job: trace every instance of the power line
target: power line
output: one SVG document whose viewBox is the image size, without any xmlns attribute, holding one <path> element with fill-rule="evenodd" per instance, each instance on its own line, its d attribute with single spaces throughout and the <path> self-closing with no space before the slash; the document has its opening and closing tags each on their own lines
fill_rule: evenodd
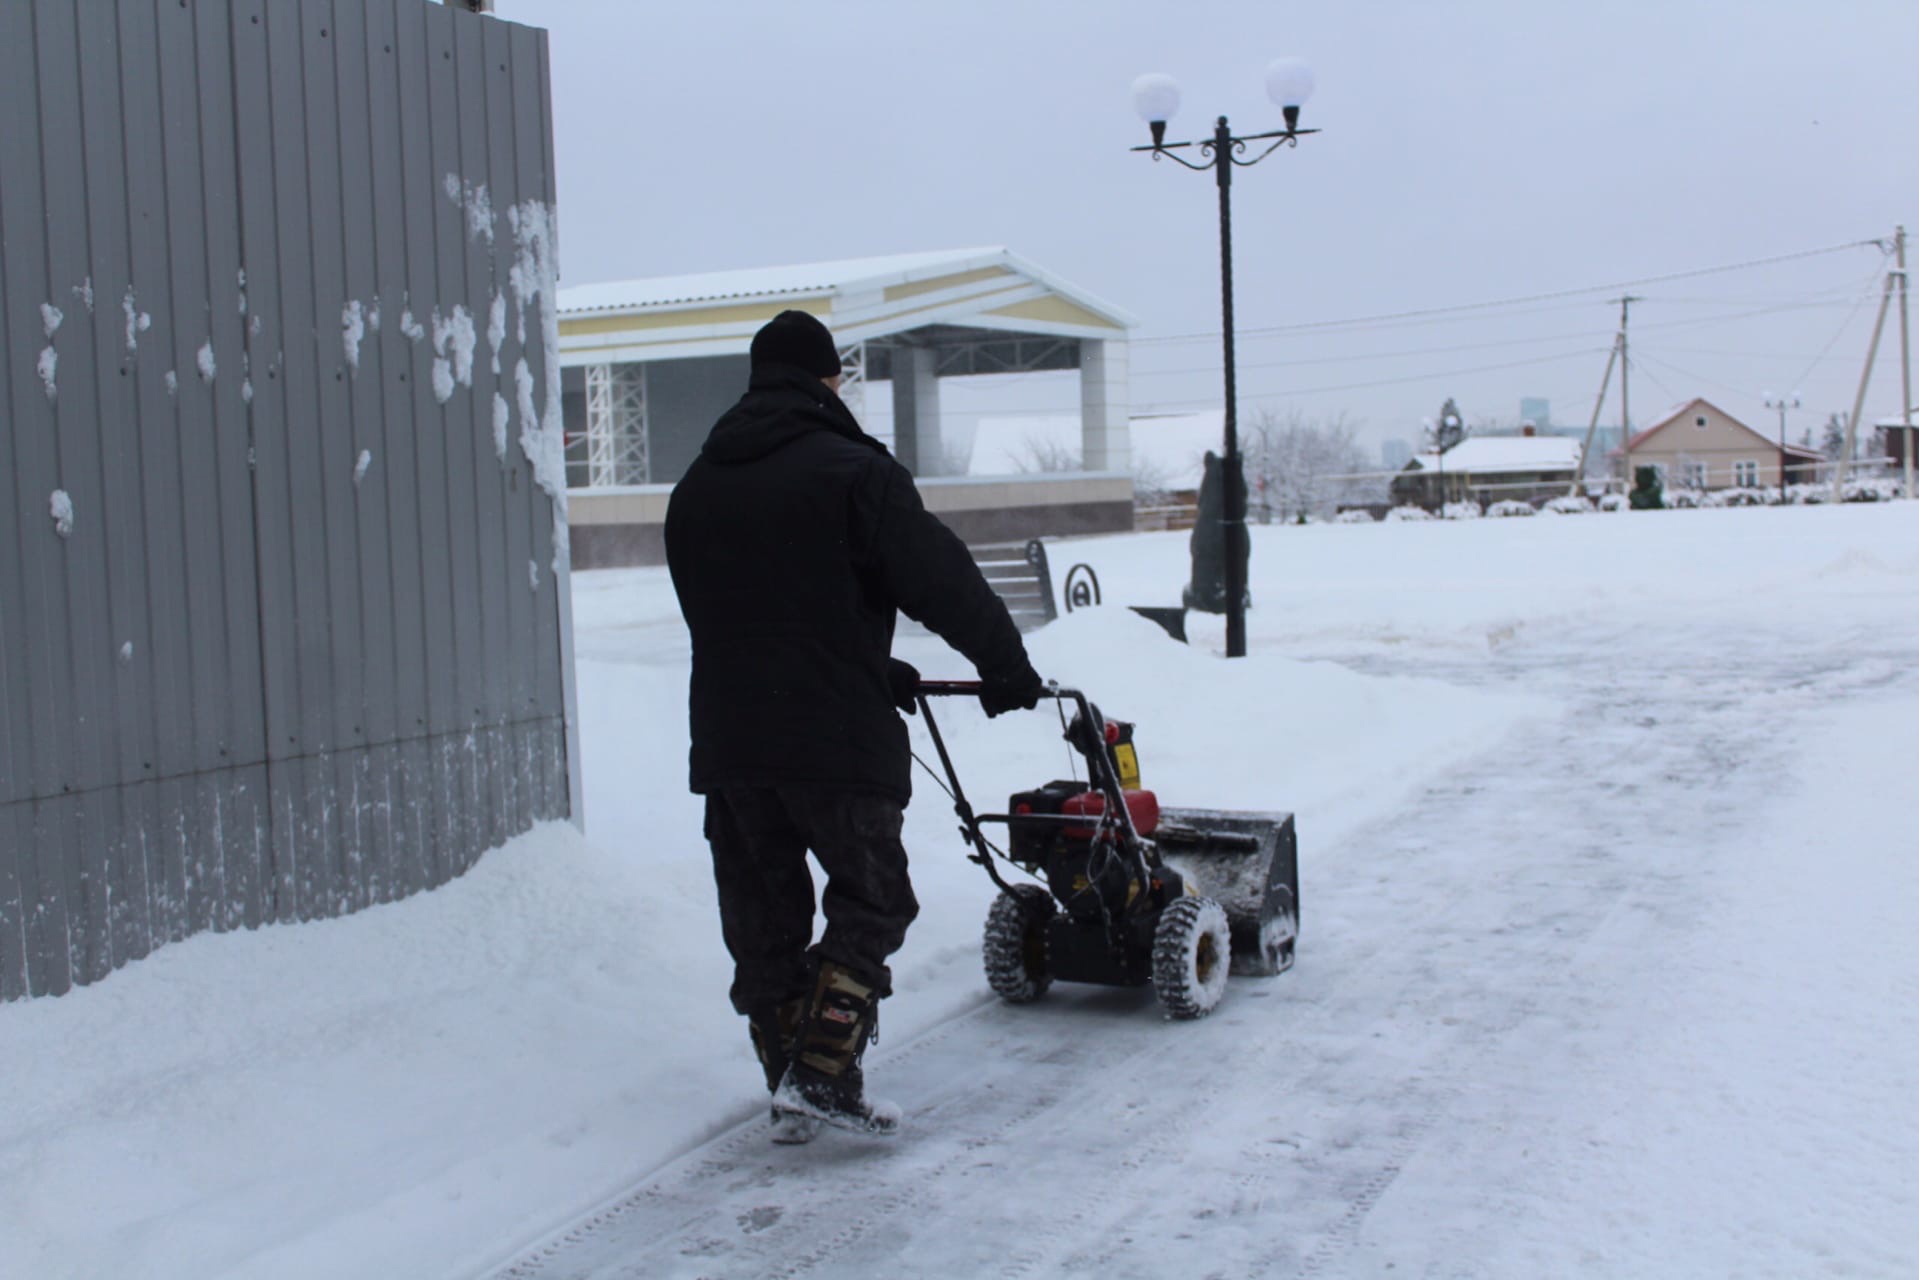
<svg viewBox="0 0 1919 1280">
<path fill-rule="evenodd" d="M 1747 261 L 1604 284 L 1501 299 L 1348 318 L 1240 330 L 1239 336 L 1320 331 L 1449 315 L 1579 297 L 1583 295 L 1651 285 L 1773 265 L 1869 246 L 1885 249 L 1881 240 L 1868 239 Z M 1189 342 L 1216 339 L 1221 335 L 1216 331 L 1134 340 L 1135 344 Z"/>
<path fill-rule="evenodd" d="M 1575 340 L 1591 340 L 1597 336 L 1592 330 L 1586 331 L 1445 346 L 1251 363 L 1240 362 L 1237 367 L 1242 370 L 1308 366 L 1402 358 L 1409 356 L 1448 354 L 1466 351 L 1505 348 Z M 1217 364 L 1174 369 L 1132 370 L 1133 378 L 1218 373 Z"/>
<path fill-rule="evenodd" d="M 1432 381 L 1448 378 L 1594 356 L 1607 348 L 1582 348 L 1578 350 L 1515 361 L 1354 383 L 1302 388 L 1282 388 L 1267 392 L 1247 393 L 1247 398 L 1259 397 L 1300 396 Z M 1195 400 L 1150 402 L 1140 408 L 1193 407 L 1212 407 L 1218 404 L 1217 397 Z"/>
<path fill-rule="evenodd" d="M 1649 355 L 1642 351 L 1635 359 L 1635 366 L 1670 395 L 1670 390 L 1653 374 L 1639 365 L 1641 361 L 1651 362 L 1664 368 L 1670 372 L 1697 382 L 1709 385 L 1736 395 L 1750 395 L 1750 389 L 1733 386 L 1717 379 L 1695 373 L 1660 357 Z"/>
<path fill-rule="evenodd" d="M 1871 299 L 1870 291 L 1861 294 L 1850 312 L 1820 352 L 1808 365 L 1806 369 L 1794 382 L 1795 386 L 1803 384 L 1817 366 L 1824 361 L 1842 336 L 1857 318 L 1864 307 Z"/>
</svg>

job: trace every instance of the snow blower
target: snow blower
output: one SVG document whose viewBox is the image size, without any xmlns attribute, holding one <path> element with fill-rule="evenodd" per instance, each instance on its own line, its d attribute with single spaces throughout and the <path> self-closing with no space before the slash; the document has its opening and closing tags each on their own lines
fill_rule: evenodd
<svg viewBox="0 0 1919 1280">
<path fill-rule="evenodd" d="M 1151 984 L 1170 1017 L 1192 1020 L 1210 1012 L 1223 996 L 1227 975 L 1275 976 L 1292 966 L 1299 914 L 1296 836 L 1291 814 L 1160 807 L 1154 792 L 1142 789 L 1131 724 L 1106 719 L 1082 692 L 1050 684 L 1046 691 L 1058 710 L 1066 741 L 1085 763 L 1087 779 L 1055 781 L 1010 797 L 1007 814 L 975 814 L 966 798 L 933 714 L 932 698 L 980 694 L 978 681 L 921 681 L 918 701 L 972 853 L 1001 891 L 986 920 L 982 955 L 989 985 L 1012 1004 L 1038 1000 L 1054 980 L 1133 987 Z M 1007 827 L 1007 848 L 1000 850 L 983 833 L 987 823 Z M 1011 864 L 1044 883 L 1007 880 L 996 863 Z"/>
</svg>

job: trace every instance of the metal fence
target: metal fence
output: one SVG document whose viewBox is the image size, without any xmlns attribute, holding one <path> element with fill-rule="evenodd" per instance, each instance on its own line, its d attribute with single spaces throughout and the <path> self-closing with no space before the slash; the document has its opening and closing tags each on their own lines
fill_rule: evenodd
<svg viewBox="0 0 1919 1280">
<path fill-rule="evenodd" d="M 5 0 L 0 23 L 0 1000 L 67 990 L 191 933 L 341 914 L 442 883 L 536 820 L 576 813 L 567 566 L 553 285 L 553 167 L 545 34 L 421 0 Z"/>
</svg>

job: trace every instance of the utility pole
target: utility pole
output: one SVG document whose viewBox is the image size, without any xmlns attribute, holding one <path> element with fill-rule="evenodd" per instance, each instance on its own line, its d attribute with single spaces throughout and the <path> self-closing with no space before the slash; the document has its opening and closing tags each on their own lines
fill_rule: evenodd
<svg viewBox="0 0 1919 1280">
<path fill-rule="evenodd" d="M 1579 465 L 1568 491 L 1569 495 L 1578 496 L 1583 479 L 1587 475 L 1590 450 L 1614 367 L 1620 356 L 1622 334 L 1616 336 L 1610 352 L 1600 391 L 1596 399 L 1588 430 L 1582 444 Z"/>
<path fill-rule="evenodd" d="M 1901 347 L 1901 406 L 1905 496 L 1909 501 L 1917 497 L 1914 486 L 1915 446 L 1912 414 L 1911 357 L 1908 323 L 1908 280 L 1905 251 L 1906 241 L 1904 227 L 1899 225 L 1895 234 L 1895 250 L 1898 278 L 1900 343 Z"/>
<path fill-rule="evenodd" d="M 1844 501 L 1844 486 L 1848 464 L 1855 450 L 1857 430 L 1890 302 L 1894 294 L 1895 282 L 1903 282 L 1903 272 L 1895 269 L 1886 273 L 1881 300 L 1851 414 L 1848 420 L 1843 450 L 1834 471 L 1833 482 L 1833 501 Z M 1903 247 L 1900 241 L 1895 240 L 1895 253 Z M 1910 403 L 1905 406 L 1909 421 Z"/>
<path fill-rule="evenodd" d="M 1632 431 L 1630 423 L 1629 396 L 1628 322 L 1630 303 L 1644 299 L 1627 294 L 1620 299 L 1621 313 L 1618 348 L 1621 383 L 1621 445 L 1623 476 L 1622 493 L 1629 495 L 1634 483 L 1631 461 L 1631 441 Z"/>
<path fill-rule="evenodd" d="M 1801 398 L 1797 393 L 1776 398 L 1768 391 L 1763 399 L 1767 408 L 1777 409 L 1779 416 L 1779 500 L 1781 506 L 1788 504 L 1786 477 L 1787 443 L 1786 415 L 1787 411 L 1801 406 Z"/>
</svg>

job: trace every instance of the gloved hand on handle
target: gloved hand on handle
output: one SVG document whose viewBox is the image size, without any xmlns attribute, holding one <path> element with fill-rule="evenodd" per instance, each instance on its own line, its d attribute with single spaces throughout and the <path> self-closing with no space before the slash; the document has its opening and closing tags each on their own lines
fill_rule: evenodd
<svg viewBox="0 0 1919 1280">
<path fill-rule="evenodd" d="M 913 666 L 899 659 L 888 657 L 887 678 L 890 694 L 896 707 L 908 715 L 916 714 L 918 689 L 921 682 L 920 672 Z"/>
<path fill-rule="evenodd" d="M 983 709 L 989 718 L 1014 710 L 1023 710 L 1035 708 L 1045 693 L 1045 684 L 1029 663 L 1021 670 L 1010 675 L 1002 674 L 982 675 L 982 688 L 979 699 Z"/>
</svg>

